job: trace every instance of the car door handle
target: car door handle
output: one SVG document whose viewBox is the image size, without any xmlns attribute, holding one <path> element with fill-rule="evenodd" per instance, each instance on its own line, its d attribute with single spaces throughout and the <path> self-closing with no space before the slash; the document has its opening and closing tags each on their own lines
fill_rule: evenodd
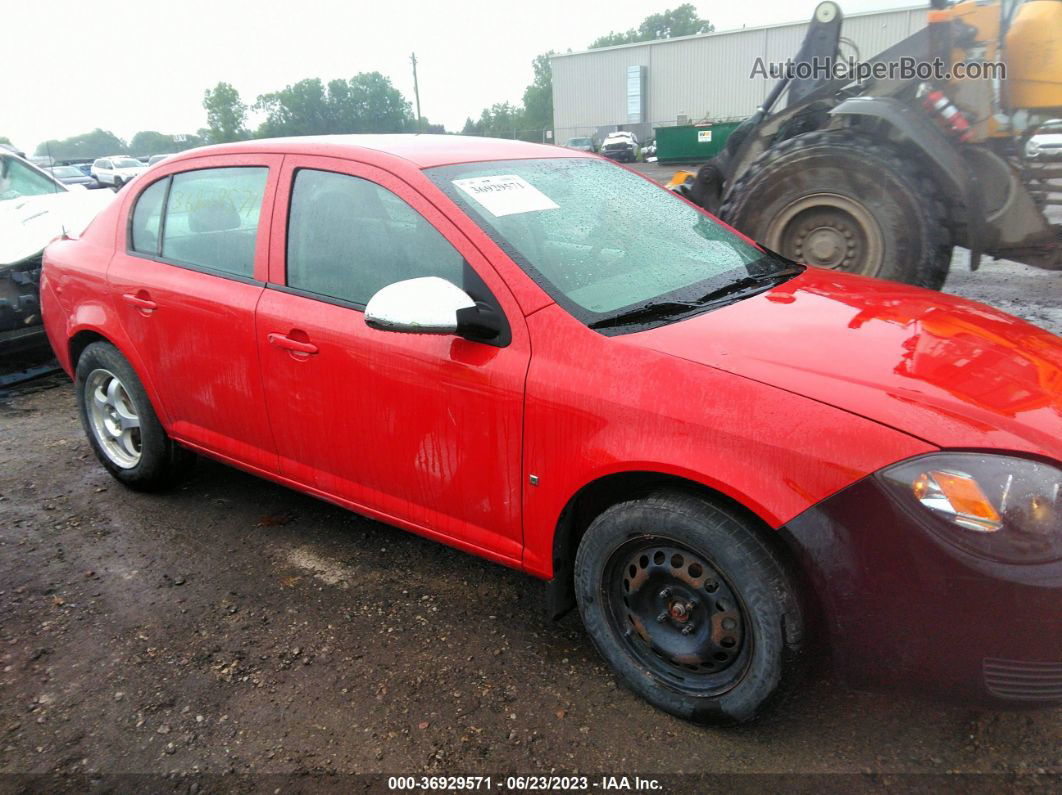
<svg viewBox="0 0 1062 795">
<path fill-rule="evenodd" d="M 318 347 L 312 343 L 300 341 L 279 333 L 269 333 L 267 337 L 269 343 L 279 348 L 304 354 L 314 354 L 318 353 Z"/>
<path fill-rule="evenodd" d="M 125 302 L 137 308 L 146 312 L 152 312 L 158 308 L 157 303 L 149 298 L 145 298 L 140 295 L 130 293 L 126 293 L 121 296 Z"/>
</svg>

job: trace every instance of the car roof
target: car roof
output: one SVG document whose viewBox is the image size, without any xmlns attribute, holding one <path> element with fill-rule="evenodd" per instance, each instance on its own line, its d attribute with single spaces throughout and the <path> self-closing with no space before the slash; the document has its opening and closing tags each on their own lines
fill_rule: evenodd
<svg viewBox="0 0 1062 795">
<path fill-rule="evenodd" d="M 457 135 L 433 134 L 350 134 L 263 139 L 217 145 L 187 151 L 174 156 L 170 162 L 208 155 L 258 152 L 262 153 L 297 154 L 343 157 L 371 152 L 404 160 L 420 168 L 471 162 L 498 160 L 571 157 L 580 157 L 578 153 L 558 147 L 515 140 Z"/>
</svg>

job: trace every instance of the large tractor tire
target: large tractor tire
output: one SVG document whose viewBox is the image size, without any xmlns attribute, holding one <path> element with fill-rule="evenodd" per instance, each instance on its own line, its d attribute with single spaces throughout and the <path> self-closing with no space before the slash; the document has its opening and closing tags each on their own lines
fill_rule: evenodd
<svg viewBox="0 0 1062 795">
<path fill-rule="evenodd" d="M 764 152 L 730 188 L 720 211 L 721 217 L 737 229 L 784 256 L 806 264 L 882 278 L 939 290 L 946 280 L 953 248 L 947 224 L 946 208 L 934 183 L 911 158 L 905 158 L 896 148 L 869 137 L 845 131 L 817 131 L 793 137 Z"/>
</svg>

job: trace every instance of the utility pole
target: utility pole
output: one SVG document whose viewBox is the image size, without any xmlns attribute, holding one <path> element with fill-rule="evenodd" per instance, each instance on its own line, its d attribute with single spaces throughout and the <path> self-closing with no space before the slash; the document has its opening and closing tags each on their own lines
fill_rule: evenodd
<svg viewBox="0 0 1062 795">
<path fill-rule="evenodd" d="M 421 132 L 422 123 L 421 122 L 421 114 L 419 94 L 419 87 L 417 75 L 417 61 L 415 53 L 411 53 L 411 60 L 413 72 L 414 89 L 417 119 L 417 131 Z"/>
</svg>

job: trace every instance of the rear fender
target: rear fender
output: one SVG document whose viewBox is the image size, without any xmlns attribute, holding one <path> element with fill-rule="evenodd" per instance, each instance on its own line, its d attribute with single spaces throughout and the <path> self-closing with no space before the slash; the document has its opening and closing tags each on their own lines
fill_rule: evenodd
<svg viewBox="0 0 1062 795">
<path fill-rule="evenodd" d="M 71 344 L 78 335 L 87 332 L 99 336 L 116 347 L 123 356 L 127 359 L 140 380 L 157 415 L 167 432 L 171 425 L 169 416 L 149 375 L 149 371 L 131 343 L 121 330 L 121 326 L 111 307 L 102 301 L 84 301 L 72 312 L 66 325 L 65 344 L 59 347 L 53 339 L 53 345 L 65 370 L 73 377 L 78 363 L 71 358 Z"/>
</svg>

